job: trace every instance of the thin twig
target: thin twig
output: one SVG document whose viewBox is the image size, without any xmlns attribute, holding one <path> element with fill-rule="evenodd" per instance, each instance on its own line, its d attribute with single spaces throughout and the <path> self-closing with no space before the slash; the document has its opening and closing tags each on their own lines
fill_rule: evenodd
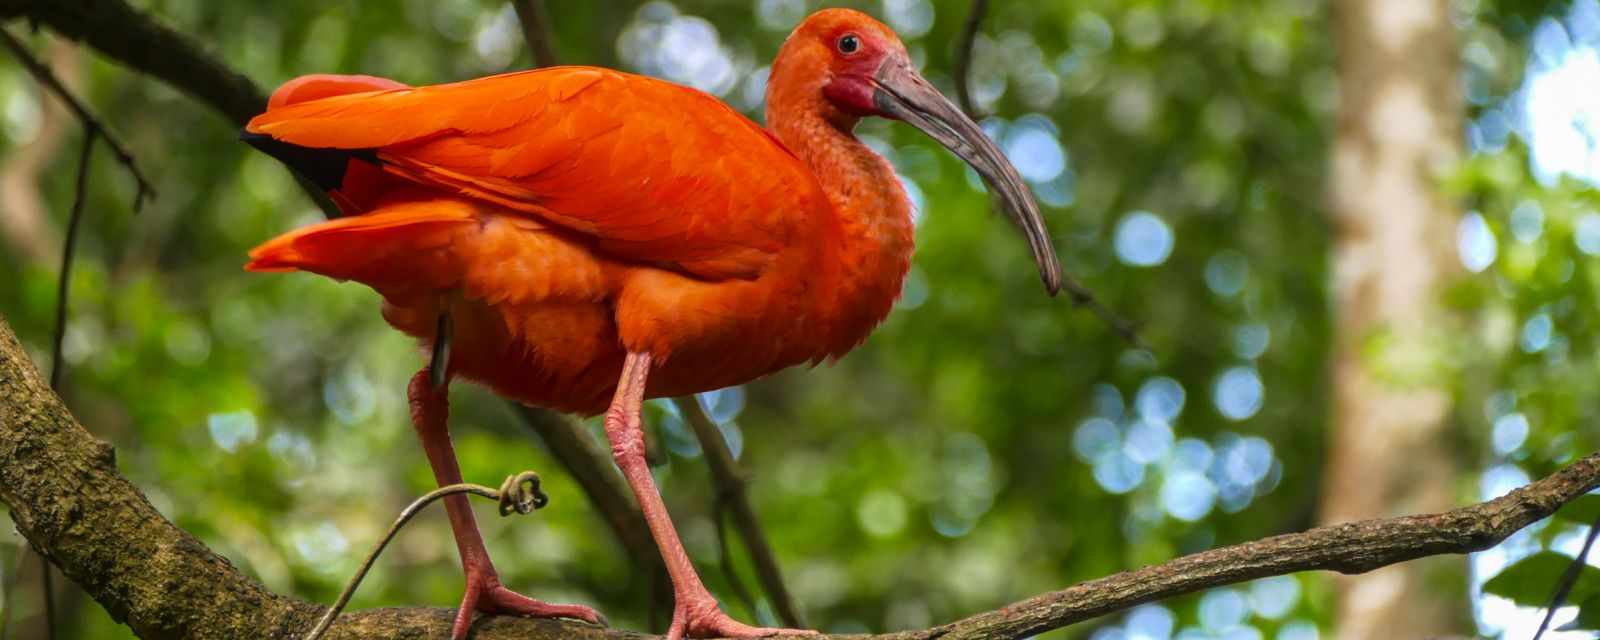
<svg viewBox="0 0 1600 640">
<path fill-rule="evenodd" d="M 651 608 L 652 616 L 658 608 L 670 612 L 672 608 L 670 580 L 641 510 L 616 467 L 611 460 L 610 451 L 603 445 L 575 419 L 546 409 L 537 409 L 518 403 L 506 403 L 538 437 L 552 456 L 578 484 L 594 508 L 627 552 L 637 570 L 645 574 L 650 590 L 650 600 L 658 606 Z"/>
<path fill-rule="evenodd" d="M 156 192 L 152 184 L 139 168 L 134 157 L 112 133 L 61 81 L 48 66 L 34 57 L 21 41 L 4 29 L 0 29 L 0 41 L 39 82 L 56 95 L 71 109 L 86 129 L 86 135 L 103 137 L 117 159 L 135 179 L 137 188 L 134 205 L 136 213 L 141 207 L 144 200 L 155 198 Z"/>
<path fill-rule="evenodd" d="M 85 42 L 108 58 L 133 70 L 160 80 L 210 106 L 232 122 L 242 125 L 265 108 L 268 99 L 255 83 L 211 54 L 196 39 L 177 31 L 121 0 L 75 0 L 71 2 L 39 2 L 20 8 L 0 2 L 0 10 L 11 9 L 6 18 L 25 16 L 36 25 L 47 25 L 64 37 Z M 311 201 L 330 217 L 339 217 L 342 213 L 325 193 L 296 172 L 295 179 Z M 145 200 L 154 198 L 155 192 L 147 180 L 139 180 L 140 186 L 134 208 L 137 213 Z M 122 160 L 132 168 L 132 156 L 121 152 L 122 146 L 114 139 L 107 139 Z M 14 52 L 21 45 L 8 33 L 0 34 Z M 81 107 L 82 102 L 61 93 L 70 106 Z M 22 50 L 24 60 L 33 60 Z M 88 110 L 73 109 L 81 114 Z"/>
<path fill-rule="evenodd" d="M 526 40 L 530 47 L 535 67 L 550 67 L 560 64 L 552 44 L 548 20 L 545 14 L 542 0 L 512 0 L 512 4 L 518 18 Z"/>
<path fill-rule="evenodd" d="M 757 577 L 778 615 L 786 626 L 803 629 L 804 623 L 787 589 L 777 562 L 760 522 L 750 504 L 745 492 L 745 480 L 720 430 L 705 412 L 695 397 L 679 397 L 672 399 L 685 422 L 690 425 L 699 441 L 720 500 L 725 501 L 756 570 Z"/>
<path fill-rule="evenodd" d="M 647 574 L 651 601 L 657 605 L 649 610 L 653 628 L 657 611 L 672 611 L 670 578 L 638 504 L 612 462 L 608 451 L 574 420 L 550 410 L 534 408 L 518 403 L 508 403 L 535 432 L 550 452 L 578 483 L 590 501 L 628 552 L 637 568 Z M 511 0 L 536 65 L 542 67 L 560 64 L 551 44 L 550 21 L 545 13 L 542 0 Z"/>
<path fill-rule="evenodd" d="M 70 214 L 58 277 L 55 322 L 55 332 L 53 338 L 50 383 L 52 389 L 60 394 L 65 368 L 63 357 L 63 347 L 67 321 L 71 274 L 71 270 L 78 240 L 81 220 L 84 212 L 88 178 L 91 166 L 93 146 L 99 136 L 92 127 L 86 129 L 78 161 L 74 200 Z"/>
<path fill-rule="evenodd" d="M 1099 301 L 1089 289 L 1074 277 L 1064 274 L 1063 287 L 1074 306 L 1087 308 L 1105 324 L 1110 330 L 1136 349 L 1151 351 L 1138 334 L 1137 326 L 1131 321 L 1118 315 Z"/>
<path fill-rule="evenodd" d="M 954 78 L 958 102 L 965 113 L 974 120 L 981 120 L 984 116 L 978 110 L 971 93 L 971 66 L 977 37 L 987 12 L 988 0 L 973 0 L 957 43 L 954 65 Z M 1138 336 L 1136 325 L 1112 311 L 1097 299 L 1091 290 L 1070 275 L 1065 275 L 1062 286 L 1075 306 L 1087 308 L 1116 334 L 1136 349 L 1150 351 L 1149 347 Z"/>
<path fill-rule="evenodd" d="M 11 571 L 5 575 L 3 599 L 0 603 L 0 640 L 8 638 L 9 624 L 13 607 L 14 595 L 22 571 L 22 567 L 30 548 L 25 539 L 18 547 L 11 565 Z"/>
<path fill-rule="evenodd" d="M 97 139 L 104 138 L 119 160 L 135 179 L 137 186 L 134 204 L 137 213 L 146 197 L 153 197 L 154 191 L 132 157 L 103 125 L 64 84 L 47 65 L 36 58 L 23 44 L 6 30 L 0 28 L 0 40 L 40 84 L 53 93 L 74 112 L 84 128 L 82 147 L 78 162 L 74 201 L 71 209 L 58 279 L 55 326 L 52 349 L 50 388 L 59 392 L 65 369 L 62 354 L 70 289 L 70 274 L 86 199 L 93 147 Z M 56 611 L 54 598 L 52 568 L 47 558 L 41 555 L 41 590 L 43 594 L 45 636 L 54 639 Z"/>
<path fill-rule="evenodd" d="M 756 620 L 758 624 L 766 624 L 761 618 L 757 602 L 740 577 L 734 563 L 728 539 L 726 523 L 727 508 L 726 501 L 719 496 L 713 500 L 712 518 L 716 525 L 719 559 L 720 564 L 730 588 L 736 597 L 745 607 L 752 620 Z"/>
<path fill-rule="evenodd" d="M 306 635 L 304 640 L 320 640 L 343 610 L 379 556 L 404 526 L 425 507 L 441 498 L 458 494 L 478 495 L 498 502 L 501 515 L 506 516 L 512 513 L 527 514 L 548 504 L 548 498 L 540 488 L 540 479 L 536 473 L 529 471 L 508 477 L 498 490 L 478 484 L 464 483 L 449 485 L 436 489 L 415 500 L 402 511 L 386 533 L 367 555 L 354 575 L 341 592 L 334 605 L 328 609 L 313 629 Z"/>
<path fill-rule="evenodd" d="M 0 640 L 9 638 L 9 626 L 14 600 L 14 595 L 22 573 L 24 563 L 31 549 L 25 540 L 18 548 L 11 566 L 11 571 L 5 575 L 3 590 L 3 601 L 0 601 Z M 45 556 L 39 555 L 42 574 L 41 581 L 41 589 L 44 595 L 46 638 L 54 638 L 54 618 L 53 581 L 50 576 L 51 566 Z"/>
<path fill-rule="evenodd" d="M 52 566 L 46 557 L 41 554 L 39 557 L 41 569 L 41 583 L 44 606 L 45 638 L 52 639 L 56 637 L 55 630 L 55 608 L 53 588 Z"/>
<path fill-rule="evenodd" d="M 1547 607 L 1546 612 L 1532 640 L 1540 640 L 1550 624 L 1554 614 L 1565 602 L 1582 571 L 1587 565 L 1587 557 L 1600 531 L 1600 518 L 1597 518 L 1591 525 L 1581 551 L 1565 571 Z"/>
<path fill-rule="evenodd" d="M 146 637 L 246 637 L 289 620 L 314 620 L 322 610 L 268 591 L 159 514 L 137 488 L 118 473 L 109 445 L 93 438 L 50 391 L 8 325 L 0 319 L 0 424 L 0 451 L 33 451 L 38 465 L 0 464 L 0 501 L 11 506 L 22 535 L 47 554 L 97 602 L 120 615 L 131 628 L 152 630 Z M 1486 550 L 1600 485 L 1600 453 L 1596 453 L 1499 498 L 1441 513 L 1346 523 L 1219 548 L 1086 582 L 933 628 L 873 636 L 878 640 L 1011 640 L 1122 611 L 1144 603 L 1267 577 L 1314 570 L 1359 573 L 1428 556 Z M 572 623 L 500 617 L 475 629 L 479 640 L 630 640 L 639 635 Z M 360 612 L 342 618 L 351 638 L 397 637 L 404 630 L 447 628 L 449 613 L 431 607 Z M 69 482 L 38 469 L 70 469 L 75 479 Z M 172 597 L 176 592 L 216 594 L 201 601 Z M 63 531 L 92 532 L 89 538 Z"/>
<path fill-rule="evenodd" d="M 981 119 L 971 95 L 970 82 L 970 73 L 976 38 L 987 11 L 988 0 L 973 0 L 971 8 L 965 21 L 958 41 L 954 69 L 954 79 L 959 104 L 967 114 L 975 119 Z"/>
</svg>

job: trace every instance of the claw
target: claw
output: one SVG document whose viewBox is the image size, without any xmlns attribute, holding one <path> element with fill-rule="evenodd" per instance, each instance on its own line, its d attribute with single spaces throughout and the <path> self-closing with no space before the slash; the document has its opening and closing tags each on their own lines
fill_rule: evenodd
<svg viewBox="0 0 1600 640">
<path fill-rule="evenodd" d="M 583 605 L 546 603 L 512 591 L 501 584 L 496 576 L 487 576 L 476 578 L 469 576 L 466 593 L 458 610 L 452 629 L 452 640 L 466 640 L 475 612 L 490 615 L 509 615 L 534 618 L 570 618 L 608 627 L 607 619 L 596 610 Z"/>
<path fill-rule="evenodd" d="M 707 595 L 702 599 L 692 599 L 678 604 L 675 608 L 673 621 L 669 629 L 667 640 L 681 640 L 685 638 L 762 638 L 778 636 L 813 636 L 819 633 L 813 630 L 755 627 L 736 621 L 721 611 L 714 599 Z"/>
</svg>

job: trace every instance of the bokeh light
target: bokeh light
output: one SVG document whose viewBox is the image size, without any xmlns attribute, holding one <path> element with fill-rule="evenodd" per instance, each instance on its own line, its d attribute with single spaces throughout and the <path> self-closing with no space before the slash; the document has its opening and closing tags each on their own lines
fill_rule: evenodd
<svg viewBox="0 0 1600 640">
<path fill-rule="evenodd" d="M 1206 283 L 1210 290 L 1220 296 L 1233 297 L 1243 291 L 1248 279 L 1248 260 L 1237 251 L 1225 250 L 1214 255 L 1207 261 L 1204 274 Z"/>
<path fill-rule="evenodd" d="M 211 414 L 207 420 L 207 430 L 218 447 L 231 453 L 236 452 L 241 446 L 252 443 L 256 440 L 258 433 L 257 419 L 252 411 L 238 411 L 234 412 Z"/>
<path fill-rule="evenodd" d="M 1494 234 L 1481 214 L 1477 212 L 1471 212 L 1462 218 L 1457 228 L 1457 252 L 1463 266 L 1471 272 L 1480 272 L 1489 267 L 1495 261 L 1498 251 L 1498 245 Z"/>
<path fill-rule="evenodd" d="M 1265 386 L 1255 368 L 1250 366 L 1240 366 L 1227 369 L 1216 381 L 1213 391 L 1213 401 L 1218 411 L 1226 418 L 1233 421 L 1242 421 L 1255 415 L 1260 409 L 1264 401 Z"/>
<path fill-rule="evenodd" d="M 1159 265 L 1166 261 L 1173 248 L 1174 236 L 1170 227 L 1158 216 L 1148 211 L 1135 211 L 1124 217 L 1118 224 L 1115 232 L 1114 243 L 1117 255 L 1122 262 L 1133 266 L 1148 267 Z"/>
<path fill-rule="evenodd" d="M 733 89 L 743 72 L 728 49 L 722 45 L 718 31 L 714 25 L 702 17 L 682 14 L 670 2 L 658 1 L 641 6 L 635 13 L 633 21 L 625 28 L 617 43 L 618 54 L 627 64 L 642 73 L 664 78 L 721 96 Z"/>
</svg>

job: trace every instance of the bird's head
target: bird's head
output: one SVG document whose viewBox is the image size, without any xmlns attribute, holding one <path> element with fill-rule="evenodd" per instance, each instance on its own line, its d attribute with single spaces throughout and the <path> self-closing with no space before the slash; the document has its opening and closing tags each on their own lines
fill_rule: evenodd
<svg viewBox="0 0 1600 640">
<path fill-rule="evenodd" d="M 773 67 L 771 82 L 804 91 L 821 91 L 809 97 L 828 120 L 850 127 L 861 117 L 877 116 L 906 122 L 928 135 L 967 162 L 1001 200 L 1004 210 L 1026 237 L 1048 292 L 1054 296 L 1062 285 L 1061 267 L 1035 200 L 1019 173 L 976 123 L 922 77 L 913 66 L 904 44 L 889 27 L 861 12 L 845 9 L 829 9 L 812 14 L 792 32 Z"/>
</svg>

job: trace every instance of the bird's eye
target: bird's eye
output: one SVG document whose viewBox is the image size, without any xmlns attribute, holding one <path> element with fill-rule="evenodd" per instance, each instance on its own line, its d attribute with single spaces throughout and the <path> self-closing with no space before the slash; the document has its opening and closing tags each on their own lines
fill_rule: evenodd
<svg viewBox="0 0 1600 640">
<path fill-rule="evenodd" d="M 852 54 L 858 51 L 860 47 L 860 38 L 854 34 L 846 34 L 839 39 L 837 43 L 837 47 L 840 52 L 847 55 Z"/>
</svg>

